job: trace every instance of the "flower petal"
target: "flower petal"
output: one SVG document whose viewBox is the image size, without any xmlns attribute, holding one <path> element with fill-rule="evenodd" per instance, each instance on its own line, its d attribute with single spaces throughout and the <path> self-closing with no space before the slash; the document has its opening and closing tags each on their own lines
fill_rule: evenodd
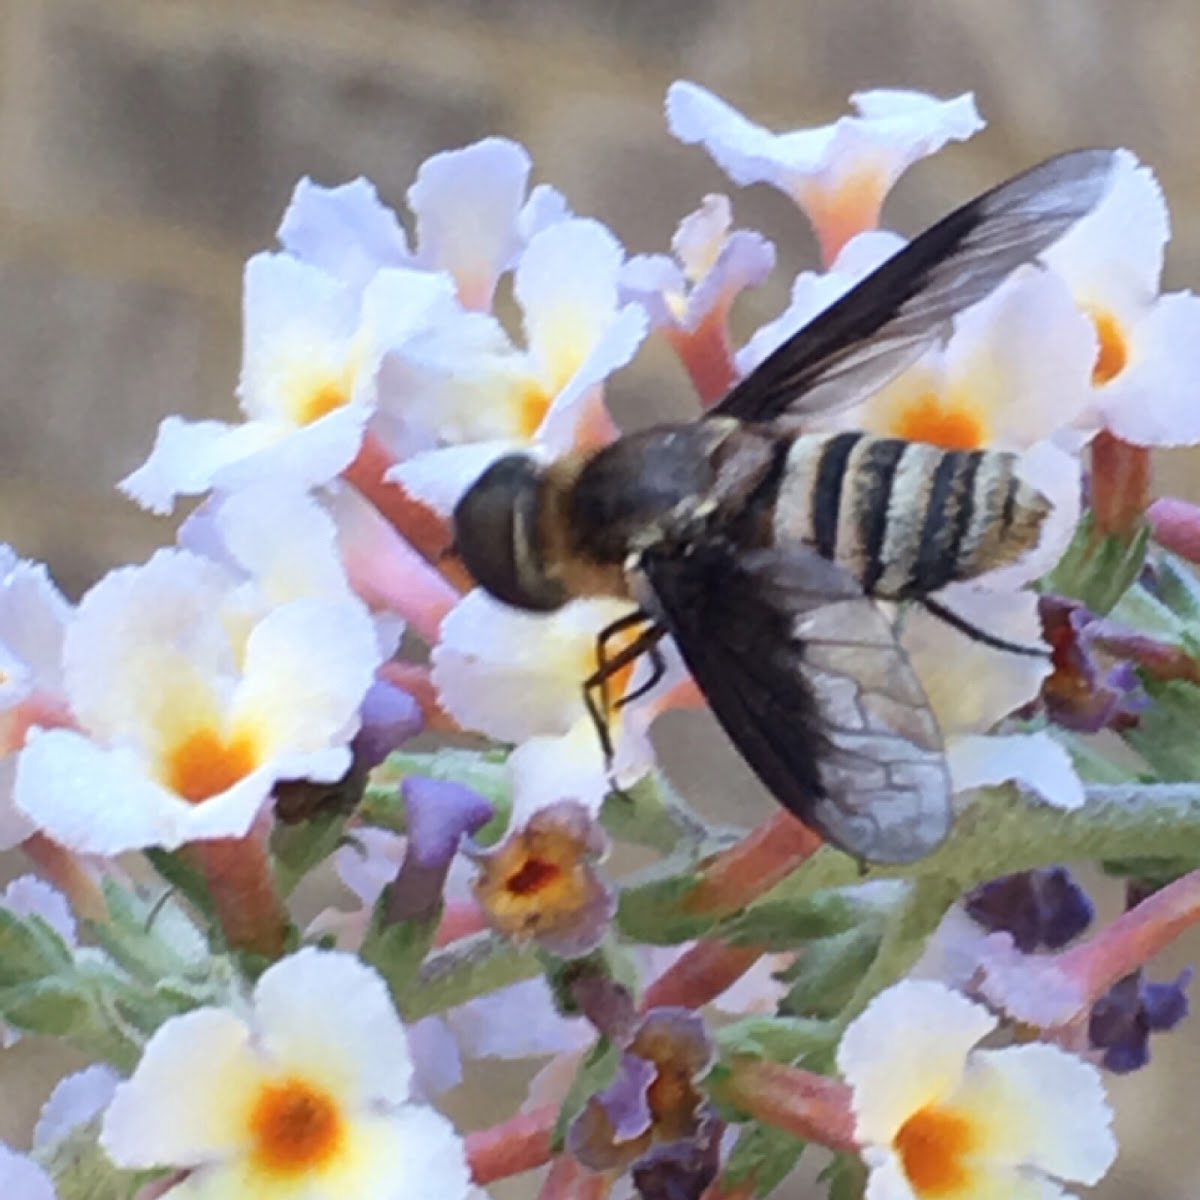
<svg viewBox="0 0 1200 1200">
<path fill-rule="evenodd" d="M 1012 781 L 1028 789 L 1049 805 L 1066 810 L 1079 809 L 1086 801 L 1085 791 L 1068 752 L 1046 732 L 997 736 L 972 735 L 956 739 L 948 745 L 947 756 L 955 791 L 962 792 Z"/>
<path fill-rule="evenodd" d="M 518 225 L 532 163 L 527 152 L 516 142 L 492 136 L 462 149 L 436 154 L 423 163 L 406 198 L 417 219 L 417 264 L 447 271 L 455 278 L 461 303 L 469 309 L 488 310 L 498 277 L 516 259 L 521 243 Z"/>
<path fill-rule="evenodd" d="M 251 1047 L 249 1028 L 229 1011 L 205 1007 L 167 1021 L 151 1037 L 131 1078 L 119 1086 L 104 1119 L 99 1142 L 113 1161 L 124 1167 L 190 1166 L 237 1153 L 247 1143 L 246 1108 L 263 1074 Z"/>
<path fill-rule="evenodd" d="M 945 1099 L 960 1083 L 970 1049 L 997 1026 L 996 1019 L 983 1007 L 939 984 L 926 981 L 904 981 L 880 993 L 848 1028 L 837 1050 L 837 1066 L 854 1093 L 853 1105 L 857 1120 L 857 1135 L 863 1142 L 888 1145 L 906 1119 L 925 1106 Z"/>
<path fill-rule="evenodd" d="M 963 1085 L 953 1101 L 954 1108 L 970 1113 L 988 1141 L 977 1150 L 979 1156 L 997 1164 L 1031 1166 L 1068 1181 L 1094 1185 L 1109 1169 L 1118 1149 L 1110 1128 L 1112 1115 L 1097 1068 L 1052 1045 L 1030 1044 L 973 1053 Z"/>
<path fill-rule="evenodd" d="M 406 238 L 394 212 L 381 203 L 373 184 L 361 177 L 341 186 L 326 188 L 305 177 L 298 183 L 283 217 L 278 233 L 280 244 L 294 257 L 325 272 L 356 290 L 362 290 L 379 268 L 407 266 L 410 260 Z"/>
<path fill-rule="evenodd" d="M 41 1111 L 33 1134 L 33 1147 L 44 1147 L 68 1135 L 75 1129 L 91 1121 L 109 1106 L 121 1078 L 114 1069 L 106 1064 L 94 1064 L 59 1081 Z"/>
<path fill-rule="evenodd" d="M 344 1103 L 363 1108 L 377 1103 L 402 1104 L 409 1098 L 413 1071 L 406 1035 L 381 976 L 352 955 L 308 947 L 269 967 L 260 979 L 254 993 L 255 1022 L 264 1052 L 276 1065 L 318 1082 Z"/>
<path fill-rule="evenodd" d="M 998 721 L 1034 698 L 1051 668 L 1049 656 L 1015 654 L 989 646 L 953 628 L 924 609 L 917 607 L 906 613 L 900 640 L 917 674 L 944 735 L 949 738 L 990 730 Z M 937 595 L 947 608 L 972 626 L 1015 644 L 1036 648 L 1042 644 L 1037 597 L 1031 593 L 992 590 L 968 585 L 952 585 Z"/>
<path fill-rule="evenodd" d="M 0 1143 L 0 1194 L 19 1200 L 57 1200 L 57 1193 L 51 1178 L 32 1158 L 19 1153 Z"/>
</svg>

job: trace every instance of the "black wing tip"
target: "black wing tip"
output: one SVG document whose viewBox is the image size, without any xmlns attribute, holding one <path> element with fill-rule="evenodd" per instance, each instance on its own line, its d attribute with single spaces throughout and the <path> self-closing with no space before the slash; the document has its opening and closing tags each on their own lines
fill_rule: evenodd
<svg viewBox="0 0 1200 1200">
<path fill-rule="evenodd" d="M 1001 202 L 1001 207 L 1023 206 L 1036 197 L 1045 198 L 1048 207 L 1064 222 L 1078 220 L 1096 208 L 1111 188 L 1117 165 L 1127 152 L 1111 147 L 1087 147 L 1061 153 L 1044 160 L 996 187 L 990 194 Z"/>
</svg>

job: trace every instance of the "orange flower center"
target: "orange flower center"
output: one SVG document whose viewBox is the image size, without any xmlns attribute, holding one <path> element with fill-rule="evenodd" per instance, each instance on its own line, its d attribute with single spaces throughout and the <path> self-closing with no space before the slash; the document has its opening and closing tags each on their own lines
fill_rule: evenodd
<svg viewBox="0 0 1200 1200">
<path fill-rule="evenodd" d="M 966 1118 L 956 1111 L 935 1107 L 928 1107 L 918 1111 L 905 1122 L 895 1137 L 894 1146 L 900 1157 L 907 1177 L 915 1192 L 922 1197 L 938 1197 L 955 1193 L 963 1189 L 969 1178 L 968 1168 L 964 1160 L 974 1144 L 974 1128 Z"/>
<path fill-rule="evenodd" d="M 1094 386 L 1103 386 L 1122 372 L 1128 364 L 1128 347 L 1122 327 L 1110 313 L 1094 310 L 1090 315 L 1097 334 L 1099 343 L 1097 355 L 1092 371 L 1092 381 Z"/>
<path fill-rule="evenodd" d="M 209 726 L 193 730 L 173 747 L 167 758 L 164 780 L 166 786 L 190 802 L 199 803 L 227 790 L 250 773 L 257 764 L 256 747 L 250 737 L 243 733 L 227 739 Z"/>
<path fill-rule="evenodd" d="M 249 1124 L 252 1143 L 251 1155 L 256 1167 L 271 1175 L 296 1176 L 321 1167 L 336 1154 L 344 1142 L 345 1130 L 342 1115 L 332 1098 L 303 1080 L 291 1078 L 263 1086 L 251 1110 Z"/>
<path fill-rule="evenodd" d="M 343 381 L 329 380 L 314 389 L 303 398 L 296 413 L 297 424 L 304 426 L 313 423 L 322 417 L 346 405 L 349 399 L 348 389 Z"/>
<path fill-rule="evenodd" d="M 532 937 L 574 919 L 588 902 L 591 892 L 583 845 L 569 832 L 550 825 L 538 829 L 535 818 L 528 826 L 511 837 L 484 863 L 482 872 L 475 884 L 476 896 L 495 928 L 509 937 Z"/>
<path fill-rule="evenodd" d="M 507 878 L 505 885 L 508 891 L 515 896 L 528 896 L 552 885 L 562 875 L 562 868 L 557 864 L 534 858 L 529 858 L 518 866 L 517 870 Z"/>
<path fill-rule="evenodd" d="M 927 392 L 917 397 L 901 411 L 893 429 L 894 435 L 911 441 L 928 443 L 946 450 L 967 450 L 980 448 L 987 441 L 987 432 L 984 423 L 977 414 L 962 406 L 944 403 L 935 393 Z"/>
</svg>

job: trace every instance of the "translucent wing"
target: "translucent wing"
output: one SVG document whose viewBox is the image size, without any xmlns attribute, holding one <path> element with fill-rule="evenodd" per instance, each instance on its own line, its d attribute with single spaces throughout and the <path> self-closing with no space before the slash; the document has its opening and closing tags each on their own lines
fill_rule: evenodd
<svg viewBox="0 0 1200 1200">
<path fill-rule="evenodd" d="M 945 838 L 951 823 L 951 787 L 937 724 L 889 621 L 846 572 L 806 548 L 744 552 L 724 542 L 700 543 L 681 556 L 649 552 L 641 564 L 660 610 L 652 614 L 668 628 L 712 710 L 751 767 L 782 804 L 831 843 L 860 859 L 890 863 L 908 862 L 927 854 Z"/>
<path fill-rule="evenodd" d="M 782 345 L 710 410 L 710 414 L 756 421 L 833 411 L 852 405 L 885 385 L 948 333 L 952 317 L 986 297 L 1018 267 L 1031 262 L 1097 206 L 1107 192 L 1116 152 L 1105 148 L 1071 152 L 1046 161 L 964 205 L 924 232 Z"/>
</svg>

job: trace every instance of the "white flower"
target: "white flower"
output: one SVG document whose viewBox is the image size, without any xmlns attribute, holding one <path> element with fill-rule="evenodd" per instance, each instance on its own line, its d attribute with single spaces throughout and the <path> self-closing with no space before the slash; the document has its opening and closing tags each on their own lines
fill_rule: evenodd
<svg viewBox="0 0 1200 1200">
<path fill-rule="evenodd" d="M 305 489 L 326 483 L 351 463 L 380 404 L 380 368 L 387 356 L 438 323 L 461 320 L 452 280 L 446 275 L 403 269 L 380 270 L 361 293 L 326 272 L 287 255 L 263 253 L 249 260 L 245 274 L 243 359 L 238 394 L 245 420 L 236 426 L 213 420 L 194 422 L 171 416 L 162 423 L 150 458 L 120 485 L 137 502 L 155 512 L 168 512 L 177 496 L 202 494 L 212 488 L 230 490 L 267 478 L 278 478 Z"/>
<path fill-rule="evenodd" d="M 599 737 L 583 700 L 582 684 L 597 668 L 596 643 L 598 633 L 631 610 L 627 602 L 606 598 L 577 600 L 553 615 L 530 614 L 507 607 L 476 588 L 443 621 L 440 640 L 433 653 L 433 678 L 442 706 L 461 726 L 518 746 L 509 760 L 514 786 L 513 828 L 519 827 L 543 806 L 561 799 L 579 800 L 595 815 L 610 786 Z M 619 786 L 629 786 L 651 769 L 655 759 L 646 729 L 658 710 L 654 699 L 664 697 L 683 674 L 672 647 L 664 645 L 669 673 L 650 696 L 617 709 L 615 702 L 639 688 L 651 667 L 647 658 L 618 673 L 611 682 L 609 721 L 614 750 L 613 775 Z"/>
<path fill-rule="evenodd" d="M 470 1183 L 462 1141 L 441 1114 L 411 1101 L 412 1065 L 405 1032 L 379 975 L 348 954 L 305 949 L 267 969 L 256 986 L 249 1014 L 207 1007 L 167 1021 L 151 1038 L 132 1077 L 119 1087 L 105 1118 L 100 1142 L 116 1164 L 133 1168 L 170 1167 L 192 1169 L 190 1174 L 167 1193 L 174 1200 L 244 1200 L 249 1196 L 304 1200 L 458 1200 L 467 1196 Z"/>
<path fill-rule="evenodd" d="M 13 804 L 16 756 L 32 726 L 62 723 L 67 717 L 63 699 L 62 650 L 64 634 L 74 610 L 53 583 L 43 565 L 18 558 L 8 545 L 0 545 L 0 850 L 16 846 L 34 831 L 30 822 Z"/>
<path fill-rule="evenodd" d="M 466 147 L 434 155 L 423 163 L 406 198 L 416 219 L 417 251 L 412 253 L 396 215 L 380 202 L 373 186 L 363 178 L 329 189 L 304 179 L 297 186 L 279 229 L 279 241 L 290 254 L 323 270 L 361 292 L 380 269 L 412 266 L 447 272 L 454 278 L 459 300 L 467 309 L 488 310 L 498 278 L 513 266 L 527 242 L 540 229 L 570 215 L 565 200 L 555 189 L 541 184 L 526 196 L 531 160 L 519 143 L 491 136 Z"/>
<path fill-rule="evenodd" d="M 1200 408 L 1195 399 L 1195 380 L 1200 377 L 1200 299 L 1189 292 L 1160 294 L 1160 281 L 1169 227 L 1167 208 L 1153 173 L 1127 151 L 1119 151 L 1112 186 L 1100 206 L 1045 253 L 1044 261 L 1067 283 L 1081 309 L 1093 322 L 1100 342 L 1092 367 L 1093 393 L 1083 428 L 1104 427 L 1130 443 L 1151 446 L 1190 445 L 1200 441 Z"/>
<path fill-rule="evenodd" d="M 1116 1155 L 1116 1144 L 1110 1129 L 1111 1116 L 1097 1069 L 1056 1047 L 1036 1043 L 987 1051 L 976 1045 L 997 1027 L 997 1020 L 984 1008 L 937 983 L 908 981 L 882 992 L 848 1028 L 837 1051 L 838 1068 L 852 1089 L 857 1139 L 870 1172 L 866 1200 L 1046 1200 L 1064 1195 L 1057 1180 L 1093 1185 L 1104 1175 Z"/>
<path fill-rule="evenodd" d="M 702 144 L 717 163 L 739 186 L 767 182 L 791 197 L 807 214 L 820 241 L 824 261 L 829 264 L 850 236 L 875 226 L 887 191 L 908 166 L 954 140 L 965 140 L 984 126 L 970 93 L 945 102 L 921 92 L 883 89 L 857 93 L 850 98 L 858 115 L 842 117 L 829 126 L 776 134 L 752 122 L 716 96 L 695 84 L 679 81 L 668 89 L 666 107 L 669 129 L 681 142 Z"/>
<path fill-rule="evenodd" d="M 32 735 L 18 761 L 16 805 L 42 829 L 71 850 L 109 854 L 152 845 L 174 848 L 192 839 L 244 836 L 279 779 L 336 780 L 349 764 L 349 741 L 358 727 L 358 709 L 380 659 L 375 631 L 361 604 L 312 596 L 286 603 L 248 622 L 235 579 L 219 566 L 187 552 L 165 550 L 143 566 L 114 571 L 86 595 L 67 634 L 64 652 L 66 690 L 79 728 L 46 730 Z"/>
<path fill-rule="evenodd" d="M 624 252 L 612 234 L 595 220 L 570 219 L 550 225 L 531 239 L 515 271 L 514 293 L 523 315 L 526 349 L 514 348 L 497 324 L 495 336 L 488 338 L 446 327 L 446 336 L 426 339 L 391 359 L 385 373 L 388 389 L 404 399 L 399 410 L 410 427 L 426 429 L 438 446 L 400 463 L 386 476 L 439 513 L 448 513 L 466 489 L 500 454 L 531 447 L 554 459 L 577 446 L 594 446 L 610 440 L 615 431 L 602 400 L 603 382 L 633 358 L 647 332 L 647 317 L 639 304 L 620 304 L 619 281 Z"/>
<path fill-rule="evenodd" d="M 57 1200 L 57 1193 L 50 1177 L 34 1160 L 0 1143 L 0 1195 L 18 1200 Z"/>
</svg>

